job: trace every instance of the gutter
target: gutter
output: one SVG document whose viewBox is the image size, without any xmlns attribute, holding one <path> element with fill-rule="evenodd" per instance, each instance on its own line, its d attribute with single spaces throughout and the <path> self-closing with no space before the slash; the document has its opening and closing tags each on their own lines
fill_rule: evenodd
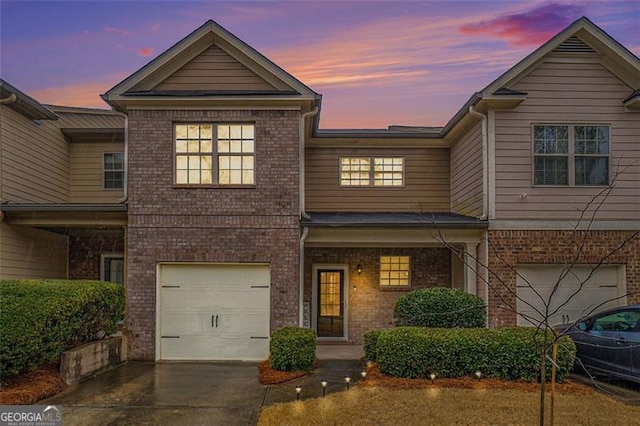
<svg viewBox="0 0 640 426">
<path fill-rule="evenodd" d="M 313 110 L 302 114 L 299 123 L 299 210 L 300 218 L 311 219 L 305 210 L 305 125 L 306 117 L 315 116 L 319 111 L 317 105 Z M 304 244 L 309 232 L 309 228 L 305 227 L 300 238 L 299 247 L 299 326 L 303 327 L 304 317 L 303 306 L 304 302 L 303 298 L 304 294 Z"/>
<path fill-rule="evenodd" d="M 470 105 L 468 109 L 470 114 L 480 119 L 482 123 L 482 153 L 483 175 L 482 187 L 483 197 L 483 210 L 480 220 L 486 220 L 488 216 L 488 200 L 489 196 L 488 191 L 488 180 L 489 176 L 488 163 L 488 130 L 487 115 L 480 113 L 475 110 L 473 105 Z"/>
</svg>

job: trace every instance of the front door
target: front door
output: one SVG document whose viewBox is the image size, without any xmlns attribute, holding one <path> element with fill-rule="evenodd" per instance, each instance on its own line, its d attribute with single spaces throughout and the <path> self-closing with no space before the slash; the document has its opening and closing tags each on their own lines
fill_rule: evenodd
<svg viewBox="0 0 640 426">
<path fill-rule="evenodd" d="M 318 307 L 317 305 L 317 333 L 320 338 L 344 338 L 344 270 L 339 270 L 319 269 L 317 272 Z"/>
</svg>

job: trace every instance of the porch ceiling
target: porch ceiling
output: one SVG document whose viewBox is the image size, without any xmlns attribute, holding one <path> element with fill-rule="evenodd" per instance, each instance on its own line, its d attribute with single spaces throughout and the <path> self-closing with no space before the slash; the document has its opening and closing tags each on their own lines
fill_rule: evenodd
<svg viewBox="0 0 640 426">
<path fill-rule="evenodd" d="M 123 204 L 102 204 L 56 203 L 51 204 L 37 203 L 22 203 L 18 204 L 0 204 L 0 218 L 10 224 L 19 225 L 57 227 L 76 226 L 127 226 L 127 206 Z"/>
<path fill-rule="evenodd" d="M 303 221 L 301 226 L 310 228 L 304 246 L 311 247 L 442 247 L 448 244 L 458 245 L 467 244 L 479 244 L 487 226 L 487 222 L 480 221 L 475 218 L 449 213 L 429 213 L 425 214 L 411 213 L 358 213 L 352 212 L 326 213 L 310 213 L 311 218 Z"/>
<path fill-rule="evenodd" d="M 483 221 L 473 217 L 447 212 L 427 212 L 421 213 L 399 212 L 307 212 L 311 219 L 303 219 L 301 223 L 302 227 L 404 227 L 413 226 L 418 228 L 447 229 L 488 229 L 488 221 Z"/>
</svg>

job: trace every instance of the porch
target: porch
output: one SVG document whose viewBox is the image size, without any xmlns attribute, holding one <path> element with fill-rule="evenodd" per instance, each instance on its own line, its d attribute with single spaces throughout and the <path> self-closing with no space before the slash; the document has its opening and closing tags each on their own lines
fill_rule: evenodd
<svg viewBox="0 0 640 426">
<path fill-rule="evenodd" d="M 304 239 L 303 286 L 301 301 L 302 325 L 316 330 L 319 342 L 361 345 L 364 333 L 371 329 L 393 327 L 393 308 L 399 297 L 413 290 L 439 286 L 459 289 L 479 296 L 486 300 L 486 287 L 477 283 L 476 269 L 477 249 L 485 233 L 486 223 L 473 218 L 451 214 L 423 215 L 403 213 L 345 213 L 319 214 L 312 214 L 303 235 Z"/>
</svg>

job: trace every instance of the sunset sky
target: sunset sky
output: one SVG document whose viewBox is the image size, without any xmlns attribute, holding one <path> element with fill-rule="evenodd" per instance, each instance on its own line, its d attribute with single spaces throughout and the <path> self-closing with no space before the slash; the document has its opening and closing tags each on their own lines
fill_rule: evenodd
<svg viewBox="0 0 640 426">
<path fill-rule="evenodd" d="M 472 93 L 479 90 L 580 16 L 587 16 L 635 54 L 640 56 L 640 1 L 412 1 L 391 2 L 377 1 L 234 1 L 23 1 L 0 0 L 0 77 L 43 103 L 51 104 L 108 108 L 99 96 L 211 18 L 323 96 L 321 128 L 384 128 L 391 124 L 443 126 Z"/>
</svg>

